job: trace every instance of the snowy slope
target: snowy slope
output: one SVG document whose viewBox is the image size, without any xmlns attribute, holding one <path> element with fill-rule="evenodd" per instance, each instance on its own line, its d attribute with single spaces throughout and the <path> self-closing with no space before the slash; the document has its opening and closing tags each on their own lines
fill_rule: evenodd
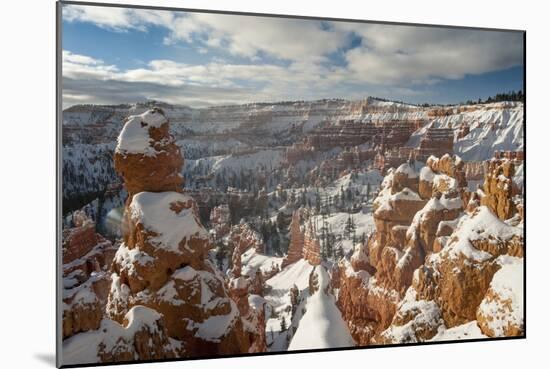
<svg viewBox="0 0 550 369">
<path fill-rule="evenodd" d="M 250 248 L 241 255 L 242 271 L 240 272 L 244 275 L 254 275 L 258 269 L 263 272 L 267 272 L 273 269 L 274 265 L 280 267 L 283 259 L 282 257 L 271 256 L 259 253 L 253 248 Z"/>
<path fill-rule="evenodd" d="M 454 147 L 455 153 L 459 155 L 463 160 L 472 161 L 486 160 L 493 157 L 495 151 L 500 150 L 520 151 L 524 150 L 523 121 L 523 103 L 498 103 L 494 104 L 480 105 L 479 109 L 468 112 L 463 112 L 443 117 L 438 117 L 414 133 L 405 146 L 418 147 L 422 137 L 426 132 L 428 128 L 451 128 L 458 130 L 463 123 L 470 127 L 470 132 L 464 137 L 456 141 Z"/>
<path fill-rule="evenodd" d="M 367 236 L 376 230 L 372 212 L 365 212 L 361 211 L 351 215 L 356 229 L 355 228 L 356 240 L 358 240 L 363 234 Z M 334 234 L 343 236 L 343 233 L 349 218 L 350 218 L 350 214 L 346 212 L 337 212 L 327 216 L 326 221 L 330 230 L 332 230 Z M 354 249 L 353 239 L 347 239 L 343 237 L 339 244 L 340 244 L 345 254 Z M 321 228 L 323 223 L 322 215 L 317 215 L 312 217 L 312 222 L 317 225 L 317 236 L 321 238 L 322 234 Z"/>
<path fill-rule="evenodd" d="M 350 333 L 346 323 L 343 319 L 341 313 L 337 307 L 335 297 L 330 293 L 325 292 L 330 283 L 330 278 L 324 267 L 321 265 L 315 268 L 315 273 L 318 278 L 319 290 L 307 299 L 305 306 L 306 311 L 302 318 L 289 346 L 289 350 L 314 349 L 326 348 L 347 347 L 354 346 L 355 343 Z"/>
</svg>

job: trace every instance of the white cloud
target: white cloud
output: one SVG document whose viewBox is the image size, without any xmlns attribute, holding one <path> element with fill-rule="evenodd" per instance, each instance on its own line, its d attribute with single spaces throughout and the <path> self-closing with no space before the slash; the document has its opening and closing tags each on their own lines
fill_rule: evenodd
<svg viewBox="0 0 550 369">
<path fill-rule="evenodd" d="M 172 42 L 197 40 L 211 47 L 220 48 L 225 48 L 232 54 L 251 58 L 257 56 L 261 52 L 277 58 L 288 60 L 323 60 L 326 55 L 337 50 L 346 44 L 348 39 L 347 33 L 336 29 L 322 27 L 322 23 L 318 21 L 307 21 L 292 19 L 195 13 L 191 13 L 186 16 L 178 18 L 174 23 L 169 37 Z"/>
<path fill-rule="evenodd" d="M 102 60 L 83 55 L 75 54 L 69 51 L 63 50 L 62 57 L 62 65 L 63 77 L 66 77 L 74 79 L 97 79 L 104 80 L 112 78 L 119 72 L 117 67 L 113 65 L 107 65 Z"/>
<path fill-rule="evenodd" d="M 118 31 L 126 31 L 132 29 L 142 31 L 146 31 L 148 26 L 152 25 L 156 25 L 168 27 L 172 24 L 174 16 L 173 12 L 139 9 L 93 6 L 68 5 L 63 5 L 63 20 L 70 22 L 75 22 L 75 21 L 92 23 L 102 28 Z"/>
<path fill-rule="evenodd" d="M 232 64 L 219 61 L 196 65 L 186 64 L 168 60 L 152 60 L 145 67 L 125 70 L 119 70 L 116 66 L 107 64 L 100 60 L 87 56 L 63 51 L 63 78 L 64 106 L 84 102 L 76 95 L 96 96 L 88 102 L 95 103 L 119 103 L 152 98 L 174 103 L 207 105 L 226 103 L 240 103 L 252 101 L 266 101 L 326 97 L 344 96 L 347 75 L 342 71 L 307 62 L 293 63 L 287 67 L 271 64 Z"/>
<path fill-rule="evenodd" d="M 321 60 L 328 54 L 345 45 L 347 37 L 346 33 L 336 29 L 327 29 L 318 21 L 306 21 L 291 19 L 200 13 L 190 13 L 136 9 L 69 5 L 63 7 L 63 19 L 69 22 L 86 22 L 95 24 L 100 27 L 117 31 L 136 30 L 144 31 L 151 25 L 163 26 L 170 32 L 163 42 L 168 45 L 182 41 L 194 42 L 207 47 L 224 49 L 235 55 L 252 58 L 262 52 L 274 57 L 289 60 Z"/>
<path fill-rule="evenodd" d="M 245 102 L 249 101 L 316 98 L 323 97 L 356 97 L 379 93 L 387 97 L 393 93 L 402 96 L 417 96 L 428 87 L 444 80 L 460 79 L 469 74 L 481 74 L 521 65 L 523 60 L 523 39 L 520 33 L 427 27 L 380 25 L 364 23 L 326 22 L 279 18 L 162 11 L 120 8 L 64 5 L 63 17 L 68 22 L 90 22 L 100 27 L 119 32 L 134 30 L 145 32 L 153 25 L 167 29 L 166 45 L 186 43 L 209 60 L 202 64 L 188 64 L 170 60 L 153 59 L 139 68 L 124 70 L 89 56 L 73 54 L 65 50 L 63 56 L 63 75 L 71 84 L 71 101 L 77 101 L 78 81 L 85 80 L 87 84 L 81 93 L 101 100 L 107 97 L 128 102 L 138 95 L 174 102 L 212 104 L 233 101 Z M 249 63 L 233 63 L 231 55 L 247 59 Z M 335 62 L 331 55 L 339 52 L 340 62 Z M 124 94 L 123 87 L 135 89 Z M 147 89 L 139 94 L 136 88 Z"/>
<path fill-rule="evenodd" d="M 362 76 L 365 81 L 378 84 L 431 83 L 438 79 L 461 79 L 467 74 L 479 74 L 506 69 L 523 63 L 523 39 L 521 34 L 497 31 L 479 31 L 463 29 L 385 25 L 370 25 L 362 24 L 350 26 L 350 24 L 341 23 L 336 27 L 354 32 L 362 38 L 362 46 L 346 52 L 346 59 L 350 70 Z"/>
</svg>

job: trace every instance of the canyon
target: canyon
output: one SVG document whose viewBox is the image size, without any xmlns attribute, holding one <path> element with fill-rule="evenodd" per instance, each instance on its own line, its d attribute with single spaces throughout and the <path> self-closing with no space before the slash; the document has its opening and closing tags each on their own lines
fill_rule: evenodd
<svg viewBox="0 0 550 369">
<path fill-rule="evenodd" d="M 369 98 L 355 101 L 336 99 L 222 106 L 197 109 L 154 101 L 118 106 L 78 105 L 63 111 L 63 362 L 67 364 L 198 357 L 295 350 L 442 341 L 524 335 L 524 126 L 523 103 L 515 102 L 450 106 L 418 106 Z"/>
</svg>

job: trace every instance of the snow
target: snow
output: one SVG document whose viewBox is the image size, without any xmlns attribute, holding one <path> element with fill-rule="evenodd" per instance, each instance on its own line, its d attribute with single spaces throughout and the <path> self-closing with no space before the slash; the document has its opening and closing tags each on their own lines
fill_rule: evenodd
<svg viewBox="0 0 550 369">
<path fill-rule="evenodd" d="M 453 258 L 457 257 L 461 254 L 470 259 L 480 262 L 490 259 L 492 255 L 484 251 L 478 250 L 472 245 L 472 241 L 487 239 L 496 242 L 499 240 L 508 240 L 515 236 L 522 236 L 522 229 L 508 225 L 493 214 L 489 208 L 485 206 L 481 206 L 472 216 L 464 215 L 460 220 L 456 230 L 451 237 L 451 242 L 441 251 L 448 254 Z"/>
<path fill-rule="evenodd" d="M 331 184 L 326 187 L 326 191 L 332 195 L 338 195 L 342 187 L 345 189 L 350 188 L 354 189 L 358 188 L 362 189 L 367 186 L 367 184 L 371 185 L 373 189 L 380 186 L 383 178 L 379 170 L 375 169 L 370 169 L 365 171 L 359 171 L 356 173 L 356 179 L 352 179 L 352 174 L 350 173 L 343 176 L 337 179 Z"/>
<path fill-rule="evenodd" d="M 489 338 L 483 334 L 477 324 L 476 320 L 457 326 L 447 329 L 441 327 L 437 334 L 428 341 L 447 341 L 468 339 L 472 339 Z"/>
<path fill-rule="evenodd" d="M 224 315 L 213 315 L 201 323 L 191 322 L 187 327 L 188 330 L 197 329 L 194 336 L 212 342 L 219 342 L 234 324 L 235 320 L 239 318 L 238 308 L 232 300 L 229 300 L 231 305 L 231 309 L 229 313 Z"/>
<path fill-rule="evenodd" d="M 132 275 L 136 273 L 135 268 L 136 263 L 142 266 L 153 263 L 155 259 L 147 253 L 136 248 L 129 250 L 124 242 L 119 247 L 115 255 L 115 261 L 124 269 L 128 270 L 129 274 Z"/>
<path fill-rule="evenodd" d="M 251 276 L 255 275 L 257 269 L 259 269 L 263 272 L 267 272 L 271 270 L 275 267 L 280 267 L 283 259 L 282 257 L 278 257 L 262 254 L 257 252 L 254 248 L 250 248 L 241 255 L 241 261 L 242 267 L 241 274 Z"/>
<path fill-rule="evenodd" d="M 505 336 L 506 328 L 512 325 L 518 327 L 523 327 L 524 321 L 524 312 L 523 308 L 524 304 L 523 273 L 523 259 L 506 255 L 498 257 L 497 262 L 503 266 L 494 275 L 490 285 L 490 289 L 499 296 L 497 300 L 491 298 L 487 296 L 483 299 L 478 309 L 487 319 L 488 326 L 494 333 L 496 337 Z"/>
<path fill-rule="evenodd" d="M 140 305 L 131 308 L 125 316 L 127 323 L 126 328 L 115 321 L 108 319 L 103 319 L 98 330 L 89 331 L 75 335 L 63 341 L 62 356 L 63 365 L 95 363 L 101 361 L 98 356 L 98 352 L 100 345 L 104 345 L 104 352 L 110 352 L 115 348 L 120 349 L 122 345 L 123 347 L 131 352 L 134 350 L 132 343 L 135 334 L 144 327 L 148 327 L 154 333 L 157 329 L 156 321 L 162 316 L 154 310 Z"/>
<path fill-rule="evenodd" d="M 195 278 L 198 274 L 196 270 L 190 266 L 186 266 L 175 271 L 172 276 L 174 279 L 178 279 L 187 282 Z"/>
<path fill-rule="evenodd" d="M 403 163 L 396 169 L 394 173 L 400 173 L 405 174 L 409 177 L 407 178 L 418 178 L 418 173 L 413 169 L 415 168 L 411 167 L 408 163 Z"/>
<path fill-rule="evenodd" d="M 455 209 L 462 209 L 462 201 L 460 197 L 448 197 L 444 193 L 439 199 L 434 197 L 430 199 L 423 209 L 424 210 L 434 210 L 436 211 L 446 209 L 452 210 Z"/>
<path fill-rule="evenodd" d="M 243 290 L 247 288 L 248 288 L 248 279 L 247 279 L 243 276 L 239 276 L 241 277 L 231 279 L 229 282 L 229 285 L 231 289 L 236 289 Z"/>
<path fill-rule="evenodd" d="M 249 306 L 253 308 L 256 311 L 261 311 L 264 307 L 267 302 L 266 302 L 265 298 L 259 295 L 255 294 L 249 294 L 248 298 Z"/>
<path fill-rule="evenodd" d="M 426 166 L 422 168 L 420 172 L 420 181 L 433 182 L 434 180 L 435 174 L 431 169 L 430 167 Z"/>
<path fill-rule="evenodd" d="M 393 210 L 393 204 L 397 201 L 423 201 L 417 193 L 407 187 L 405 187 L 400 191 L 394 194 L 391 194 L 391 188 L 387 188 L 381 191 L 376 199 L 375 198 L 374 204 L 378 206 L 375 213 L 381 211 L 389 211 Z"/>
<path fill-rule="evenodd" d="M 243 155 L 235 155 L 225 156 L 218 159 L 213 163 L 213 171 L 217 172 L 226 168 L 234 170 L 239 170 L 244 168 L 251 169 L 257 168 L 261 166 L 268 166 L 276 167 L 281 163 L 283 154 L 282 150 L 261 150 L 255 153 Z"/>
<path fill-rule="evenodd" d="M 149 128 L 157 128 L 168 121 L 166 117 L 161 112 L 154 110 L 149 110 L 141 114 L 130 116 L 127 120 L 117 139 L 117 145 L 115 151 L 122 154 L 142 154 L 148 156 L 154 156 L 159 152 L 151 145 L 153 141 L 149 134 Z"/>
<path fill-rule="evenodd" d="M 371 278 L 371 275 L 365 270 L 363 270 L 355 271 L 352 266 L 350 262 L 344 259 L 341 264 L 344 266 L 344 271 L 346 276 L 348 277 L 357 278 L 362 280 L 362 285 L 366 288 L 368 288 L 369 282 Z"/>
<path fill-rule="evenodd" d="M 79 305 L 83 305 L 94 304 L 98 302 L 98 298 L 93 289 L 93 285 L 94 281 L 100 277 L 98 276 L 93 276 L 84 283 L 76 287 L 68 289 L 63 290 L 63 299 L 71 298 L 71 306 Z M 64 303 L 64 308 L 69 308 L 69 306 Z"/>
<path fill-rule="evenodd" d="M 470 126 L 470 132 L 464 137 L 456 141 L 454 145 L 454 152 L 467 161 L 480 161 L 487 160 L 493 157 L 495 151 L 499 150 L 508 151 L 522 151 L 524 147 L 523 126 L 523 103 L 504 103 L 502 104 L 490 104 L 478 105 L 476 110 L 469 112 L 456 113 L 448 116 L 436 118 L 413 134 L 405 146 L 410 147 L 418 147 L 421 139 L 429 128 L 451 128 L 458 130 L 463 123 Z"/>
<path fill-rule="evenodd" d="M 520 190 L 521 191 L 523 191 L 524 187 L 524 164 L 521 164 L 515 167 L 515 173 L 512 180 L 515 184 Z"/>
<path fill-rule="evenodd" d="M 190 196 L 175 192 L 163 192 L 159 193 L 145 192 L 141 192 L 134 196 L 130 205 L 131 216 L 132 220 L 141 223 L 146 230 L 156 233 L 156 235 L 149 238 L 150 242 L 157 247 L 172 252 L 180 252 L 179 247 L 179 243 L 192 237 L 207 239 L 208 235 L 207 231 L 202 226 L 194 213 L 193 208 L 187 208 L 183 209 L 178 213 L 170 208 L 179 202 L 186 203 L 193 201 Z"/>
<path fill-rule="evenodd" d="M 324 348 L 351 347 L 355 345 L 346 323 L 343 319 L 339 310 L 336 306 L 334 295 L 325 292 L 330 282 L 330 277 L 322 265 L 315 268 L 315 273 L 318 277 L 319 288 L 313 295 L 308 298 L 306 305 L 306 311 L 302 318 L 289 346 L 289 350 L 317 349 Z"/>
<path fill-rule="evenodd" d="M 395 201 L 399 200 L 404 201 L 421 201 L 420 197 L 417 193 L 407 187 L 400 191 L 390 196 L 390 201 Z"/>
<path fill-rule="evenodd" d="M 419 340 L 416 336 L 416 332 L 419 328 L 423 330 L 429 327 L 434 329 L 442 325 L 443 321 L 440 309 L 436 302 L 423 300 L 416 300 L 416 293 L 413 287 L 408 289 L 405 297 L 398 307 L 396 314 L 401 317 L 413 316 L 406 324 L 400 326 L 393 324 L 381 334 L 391 339 L 393 343 L 403 343 L 418 342 Z"/>
<path fill-rule="evenodd" d="M 239 177 L 243 175 L 253 175 L 254 172 L 264 172 L 279 168 L 283 162 L 284 156 L 284 150 L 280 148 L 268 149 L 250 149 L 253 151 L 245 154 L 227 154 L 212 156 L 205 156 L 195 159 L 186 159 L 182 171 L 183 178 L 189 178 L 188 187 L 192 187 L 194 180 L 198 177 L 209 178 L 208 182 L 204 182 L 208 186 L 215 187 L 219 185 L 215 180 L 217 176 L 223 176 L 225 179 L 233 177 Z"/>
<path fill-rule="evenodd" d="M 207 271 L 194 269 L 192 266 L 188 265 L 175 271 L 172 277 L 177 280 L 181 280 L 188 282 L 196 278 L 199 284 L 201 301 L 200 304 L 206 309 L 211 309 L 216 307 L 217 305 L 223 298 L 216 295 L 210 286 L 215 277 L 212 273 Z"/>
<path fill-rule="evenodd" d="M 352 213 L 351 216 L 355 225 L 355 229 L 356 239 L 360 238 L 364 233 L 365 237 L 374 232 L 375 228 L 374 220 L 372 212 L 361 212 Z M 350 217 L 350 213 L 346 212 L 337 212 L 329 214 L 325 219 L 329 228 L 336 234 L 342 234 L 344 231 L 346 223 Z M 316 215 L 311 217 L 311 220 L 314 225 L 316 224 L 316 232 L 318 237 L 321 237 L 322 233 L 323 215 Z M 352 239 L 347 239 L 343 237 L 341 241 L 339 241 L 345 254 L 353 250 L 355 246 Z"/>
<path fill-rule="evenodd" d="M 127 328 L 126 328 L 129 333 L 134 334 L 138 331 L 141 326 L 145 325 L 151 327 L 155 325 L 156 321 L 161 318 L 161 314 L 152 309 L 142 306 L 138 305 L 131 308 L 129 312 L 125 316 L 125 320 L 127 320 Z"/>
<path fill-rule="evenodd" d="M 272 288 L 272 290 L 287 291 L 295 284 L 300 290 L 305 289 L 309 283 L 309 275 L 314 267 L 309 262 L 303 259 L 297 260 L 297 262 L 287 266 L 280 272 L 266 281 L 266 285 Z"/>
<path fill-rule="evenodd" d="M 181 305 L 185 303 L 181 299 L 180 301 L 178 293 L 175 286 L 175 282 L 172 280 L 170 280 L 156 292 L 156 296 L 161 300 L 167 302 L 171 305 Z"/>
<path fill-rule="evenodd" d="M 300 259 L 295 263 L 289 265 L 274 276 L 266 281 L 266 287 L 264 298 L 267 303 L 266 310 L 266 332 L 270 341 L 269 351 L 283 351 L 287 349 L 288 345 L 287 336 L 288 332 L 280 330 L 281 319 L 285 319 L 288 325 L 291 321 L 291 313 L 288 308 L 291 304 L 291 300 L 289 291 L 295 284 L 301 296 L 307 296 L 308 292 L 309 276 L 314 267 L 304 259 Z M 301 310 L 301 306 L 297 308 L 298 314 Z"/>
<path fill-rule="evenodd" d="M 447 188 L 448 190 L 457 189 L 458 187 L 458 181 L 454 178 L 445 174 L 436 174 L 433 178 L 433 188 Z"/>
</svg>

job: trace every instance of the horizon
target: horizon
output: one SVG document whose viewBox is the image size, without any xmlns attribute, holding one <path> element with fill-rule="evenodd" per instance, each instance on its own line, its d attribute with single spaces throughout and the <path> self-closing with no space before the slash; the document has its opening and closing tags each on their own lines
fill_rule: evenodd
<svg viewBox="0 0 550 369">
<path fill-rule="evenodd" d="M 447 107 L 465 105 L 477 105 L 490 104 L 503 102 L 507 102 L 523 104 L 523 101 L 513 100 L 505 100 L 488 102 L 484 100 L 480 102 L 476 101 L 471 101 L 471 104 L 467 102 L 459 102 L 455 104 L 420 103 L 415 104 L 405 101 L 392 100 L 380 97 L 372 96 L 365 96 L 367 97 L 357 99 L 335 98 L 321 98 L 308 100 L 268 101 L 254 101 L 230 104 L 219 104 L 203 106 L 194 106 L 178 103 L 173 104 L 165 101 L 157 100 L 153 99 L 129 102 L 122 102 L 114 104 L 104 103 L 106 104 L 83 103 L 79 103 L 72 105 L 63 108 L 63 111 L 80 106 L 120 106 L 131 105 L 164 104 L 172 106 L 183 107 L 196 110 L 203 109 L 216 108 L 228 106 L 264 105 L 273 105 L 299 102 L 310 103 L 325 101 L 338 101 L 357 102 L 364 101 L 371 99 L 383 102 L 387 102 L 421 108 L 428 107 Z M 513 93 L 517 91 L 509 91 L 505 93 Z M 523 92 L 521 89 L 516 92 Z M 428 104 L 428 106 L 423 106 L 424 104 Z"/>
<path fill-rule="evenodd" d="M 197 109 L 215 106 L 288 101 L 311 101 L 327 99 L 362 100 L 367 96 L 414 105 L 454 105 L 512 91 L 524 90 L 523 35 L 521 31 L 479 30 L 323 20 L 311 20 L 254 16 L 64 4 L 62 14 L 63 110 L 81 104 L 116 105 L 155 100 L 174 105 L 185 105 Z"/>
</svg>

